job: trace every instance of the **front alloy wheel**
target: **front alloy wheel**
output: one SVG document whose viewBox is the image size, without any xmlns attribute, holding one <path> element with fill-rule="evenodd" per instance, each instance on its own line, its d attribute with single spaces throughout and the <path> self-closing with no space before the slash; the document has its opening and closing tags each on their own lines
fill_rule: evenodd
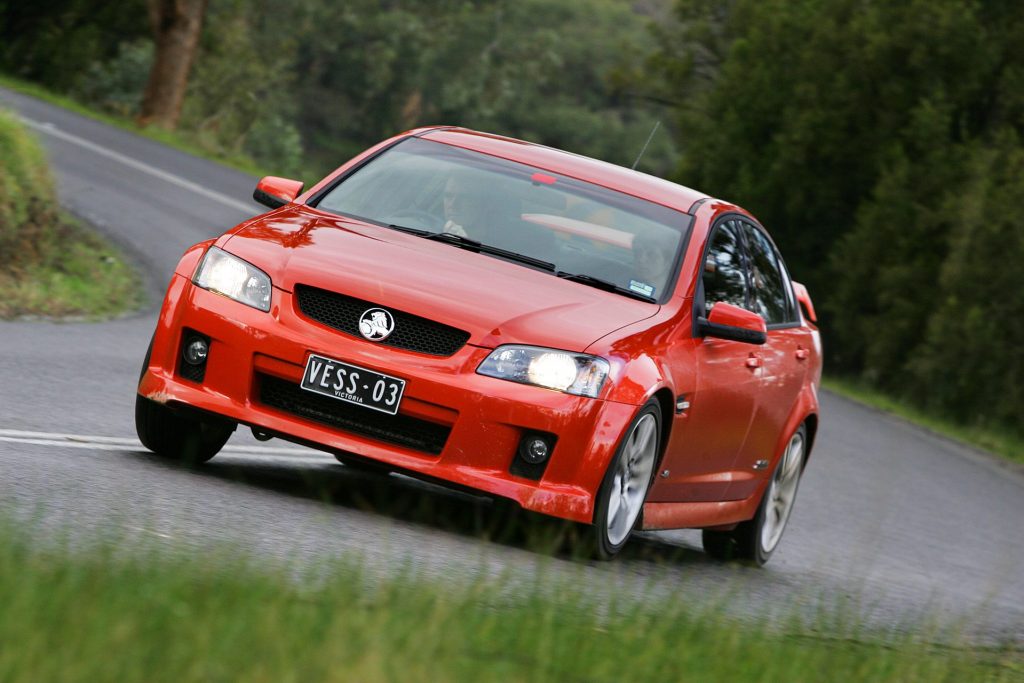
<svg viewBox="0 0 1024 683">
<path fill-rule="evenodd" d="M 627 542 L 640 517 L 647 493 L 652 481 L 659 450 L 660 434 L 660 412 L 658 403 L 653 400 L 643 407 L 631 424 L 610 465 L 598 493 L 593 526 L 596 537 L 596 555 L 602 559 L 609 559 L 618 553 Z"/>
</svg>

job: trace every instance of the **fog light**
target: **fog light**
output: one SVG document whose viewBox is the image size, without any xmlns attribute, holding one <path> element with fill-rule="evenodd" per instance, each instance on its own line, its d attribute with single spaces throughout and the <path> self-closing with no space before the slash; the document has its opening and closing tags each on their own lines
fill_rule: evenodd
<svg viewBox="0 0 1024 683">
<path fill-rule="evenodd" d="M 540 438 L 532 438 L 526 442 L 522 454 L 524 459 L 532 464 L 537 464 L 542 462 L 548 457 L 550 450 L 548 443 L 544 440 Z"/>
<path fill-rule="evenodd" d="M 206 341 L 202 339 L 194 339 L 186 345 L 184 351 L 184 358 L 189 364 L 196 365 L 202 365 L 207 359 L 209 349 Z"/>
<path fill-rule="evenodd" d="M 530 430 L 523 433 L 517 446 L 516 454 L 511 463 L 509 470 L 511 474 L 533 480 L 540 480 L 552 459 L 558 437 L 551 433 Z"/>
</svg>

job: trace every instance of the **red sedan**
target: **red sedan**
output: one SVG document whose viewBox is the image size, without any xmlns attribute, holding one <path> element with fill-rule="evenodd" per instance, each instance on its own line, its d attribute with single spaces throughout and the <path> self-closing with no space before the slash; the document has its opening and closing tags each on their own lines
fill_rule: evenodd
<svg viewBox="0 0 1024 683">
<path fill-rule="evenodd" d="M 777 248 L 755 218 L 739 207 L 642 173 L 530 143 L 461 129 L 431 127 L 396 136 L 357 156 L 305 193 L 297 180 L 261 179 L 253 196 L 273 209 L 185 252 L 172 278 L 138 386 L 136 421 L 141 443 L 162 456 L 201 462 L 214 456 L 240 423 L 260 438 L 277 437 L 319 448 L 350 464 L 370 464 L 511 499 L 527 509 L 594 526 L 598 556 L 613 557 L 636 529 L 702 528 L 708 553 L 765 563 L 781 539 L 817 427 L 822 348 L 806 289 L 792 281 Z"/>
</svg>

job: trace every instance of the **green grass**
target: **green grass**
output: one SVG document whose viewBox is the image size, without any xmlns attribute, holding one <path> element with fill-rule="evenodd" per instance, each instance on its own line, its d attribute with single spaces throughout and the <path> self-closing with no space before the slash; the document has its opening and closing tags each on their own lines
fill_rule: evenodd
<svg viewBox="0 0 1024 683">
<path fill-rule="evenodd" d="M 0 109 L 0 320 L 26 315 L 107 317 L 142 306 L 144 295 L 138 277 L 115 248 L 59 210 L 57 196 L 44 152 L 37 139 L 10 113 Z"/>
<path fill-rule="evenodd" d="M 269 681 L 824 681 L 1011 681 L 1024 675 L 1022 652 L 1007 648 L 977 649 L 933 645 L 907 635 L 871 634 L 852 627 L 825 635 L 800 623 L 750 625 L 694 608 L 684 599 L 662 600 L 651 606 L 628 600 L 608 606 L 583 582 L 555 584 L 540 571 L 534 583 L 514 592 L 498 581 L 474 580 L 460 588 L 445 588 L 407 573 L 403 579 L 372 580 L 352 562 L 339 562 L 309 575 L 258 565 L 230 552 L 185 554 L 127 539 L 87 548 L 42 550 L 30 544 L 31 528 L 0 524 L 0 680 L 10 683 L 45 681 Z"/>
<path fill-rule="evenodd" d="M 65 317 L 73 316 L 89 319 L 103 319 L 141 308 L 147 301 L 139 275 L 125 260 L 120 251 L 99 236 L 83 227 L 72 216 L 60 215 L 58 223 L 50 227 L 52 239 L 61 246 L 42 261 L 22 265 L 14 272 L 0 271 L 0 319 L 11 319 L 26 316 Z"/>
<path fill-rule="evenodd" d="M 249 157 L 236 154 L 228 154 L 212 145 L 206 144 L 197 136 L 183 132 L 169 131 L 155 126 L 143 127 L 136 124 L 132 119 L 115 116 L 98 111 L 67 96 L 55 93 L 39 85 L 0 73 L 0 86 L 27 95 L 112 126 L 138 134 L 193 155 L 213 161 L 251 175 L 261 176 L 277 174 L 261 167 Z"/>
<path fill-rule="evenodd" d="M 962 425 L 911 406 L 863 383 L 835 377 L 824 377 L 821 385 L 828 390 L 863 404 L 897 416 L 943 436 L 962 442 L 968 445 L 986 450 L 1018 463 L 1024 463 L 1024 439 L 1007 431 L 989 427 L 975 427 Z"/>
</svg>

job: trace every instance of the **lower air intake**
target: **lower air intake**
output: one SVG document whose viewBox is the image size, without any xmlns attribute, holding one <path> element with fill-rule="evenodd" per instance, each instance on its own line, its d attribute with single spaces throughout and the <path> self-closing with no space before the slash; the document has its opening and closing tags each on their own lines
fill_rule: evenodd
<svg viewBox="0 0 1024 683">
<path fill-rule="evenodd" d="M 434 455 L 441 454 L 451 430 L 448 426 L 400 414 L 390 415 L 306 391 L 297 384 L 271 376 L 259 374 L 259 401 L 270 407 L 308 420 L 377 440 Z"/>
</svg>

